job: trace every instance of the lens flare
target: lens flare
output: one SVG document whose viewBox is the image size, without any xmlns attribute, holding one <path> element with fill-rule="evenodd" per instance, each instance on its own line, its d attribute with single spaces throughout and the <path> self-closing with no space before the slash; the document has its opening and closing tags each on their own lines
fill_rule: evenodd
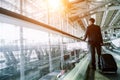
<svg viewBox="0 0 120 80">
<path fill-rule="evenodd" d="M 58 10 L 59 9 L 61 4 L 60 0 L 48 0 L 49 9 L 50 8 L 54 10 Z"/>
</svg>

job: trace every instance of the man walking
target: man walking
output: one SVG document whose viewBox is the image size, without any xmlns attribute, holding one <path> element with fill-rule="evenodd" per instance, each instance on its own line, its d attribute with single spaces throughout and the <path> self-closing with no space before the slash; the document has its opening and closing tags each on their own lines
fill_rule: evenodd
<svg viewBox="0 0 120 80">
<path fill-rule="evenodd" d="M 95 19 L 94 18 L 90 18 L 89 21 L 89 26 L 88 26 L 83 40 L 85 41 L 87 37 L 88 39 L 89 48 L 91 55 L 91 59 L 92 57 L 91 61 L 92 65 L 92 69 L 96 69 L 96 65 L 95 62 L 96 64 L 95 53 L 97 50 L 98 58 L 98 66 L 100 69 L 100 60 L 101 50 L 101 46 L 103 43 L 103 41 L 101 31 L 100 26 L 93 24 L 95 23 Z"/>
</svg>

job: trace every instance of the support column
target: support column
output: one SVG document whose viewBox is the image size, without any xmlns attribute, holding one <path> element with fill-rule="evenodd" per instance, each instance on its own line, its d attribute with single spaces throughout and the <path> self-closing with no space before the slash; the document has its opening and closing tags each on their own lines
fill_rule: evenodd
<svg viewBox="0 0 120 80">
<path fill-rule="evenodd" d="M 25 72 L 24 74 L 25 70 L 24 67 L 25 65 L 25 63 L 24 65 L 25 61 L 23 49 L 23 29 L 24 28 L 20 27 L 20 80 L 25 80 Z"/>
<path fill-rule="evenodd" d="M 52 63 L 51 50 L 51 40 L 50 36 L 51 38 L 50 34 L 50 32 L 48 38 L 49 36 L 49 46 L 48 44 L 49 52 L 49 71 L 52 72 L 53 68 Z"/>
<path fill-rule="evenodd" d="M 62 41 L 60 44 L 61 57 L 61 69 L 63 69 L 64 63 L 64 52 L 63 45 L 64 47 L 63 42 L 63 37 L 61 36 L 62 37 L 61 41 Z"/>
<path fill-rule="evenodd" d="M 20 80 L 25 80 L 25 72 L 24 74 L 25 70 L 24 68 L 25 60 L 25 59 L 23 51 L 23 28 L 24 27 L 20 26 Z M 23 10 L 22 12 L 23 8 L 23 0 L 20 0 L 20 12 L 22 15 Z"/>
</svg>

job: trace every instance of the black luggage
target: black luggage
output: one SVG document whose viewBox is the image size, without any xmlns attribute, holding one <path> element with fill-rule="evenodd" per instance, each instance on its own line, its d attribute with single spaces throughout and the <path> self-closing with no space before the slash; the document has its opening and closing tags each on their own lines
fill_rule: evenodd
<svg viewBox="0 0 120 80">
<path fill-rule="evenodd" d="M 100 68 L 102 72 L 115 72 L 116 74 L 117 70 L 117 65 L 112 55 L 110 54 L 101 54 L 100 59 L 100 64 L 101 68 Z"/>
</svg>

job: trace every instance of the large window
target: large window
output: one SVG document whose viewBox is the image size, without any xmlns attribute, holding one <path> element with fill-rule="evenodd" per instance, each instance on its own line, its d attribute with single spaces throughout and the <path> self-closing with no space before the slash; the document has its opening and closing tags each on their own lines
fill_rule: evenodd
<svg viewBox="0 0 120 80">
<path fill-rule="evenodd" d="M 0 71 L 1 76 L 0 78 L 3 77 L 7 79 L 9 79 L 16 80 L 21 78 L 22 77 L 20 73 L 24 73 L 24 79 L 27 80 L 38 79 L 43 76 L 49 73 L 50 71 L 59 70 L 61 69 L 61 63 L 64 55 L 67 54 L 68 54 L 69 50 L 67 52 L 66 44 L 71 43 L 69 42 L 74 42 L 74 40 L 61 35 L 49 32 L 39 29 L 26 27 L 24 24 L 24 26 L 20 26 L 17 25 L 0 22 L 0 33 L 1 31 L 0 38 Z M 21 27 L 22 27 L 23 31 L 21 33 Z M 22 48 L 21 50 L 21 46 L 22 44 Z M 22 43 L 21 41 L 22 38 Z M 31 74 L 34 73 L 36 74 Z M 22 66 L 24 67 L 21 67 Z M 14 76 L 11 76 L 12 75 Z"/>
<path fill-rule="evenodd" d="M 65 47 L 67 47 L 66 44 L 75 42 L 77 41 L 72 38 L 64 35 L 63 37 L 63 34 L 53 32 L 47 29 L 43 29 L 43 27 L 38 25 L 21 20 L 2 14 L 0 16 L 1 20 L 0 21 L 0 79 L 5 78 L 3 79 L 12 80 L 20 80 L 18 79 L 27 80 L 37 80 L 52 71 L 64 69 L 65 62 L 64 61 L 64 55 L 70 55 L 71 52 Z M 45 23 L 51 25 L 56 28 L 74 35 L 74 34 L 78 34 L 76 33 L 75 29 L 78 29 L 71 26 L 66 18 L 63 14 L 58 12 L 56 13 L 52 11 L 48 12 L 48 6 L 44 6 L 46 5 L 44 0 L 36 0 L 34 3 L 33 0 L 1 0 L 0 2 L 0 6 L 3 8 L 25 16 Z M 42 4 L 40 5 L 38 5 L 37 1 L 40 1 L 38 2 Z M 43 11 L 41 11 L 41 8 L 43 8 Z"/>
</svg>

